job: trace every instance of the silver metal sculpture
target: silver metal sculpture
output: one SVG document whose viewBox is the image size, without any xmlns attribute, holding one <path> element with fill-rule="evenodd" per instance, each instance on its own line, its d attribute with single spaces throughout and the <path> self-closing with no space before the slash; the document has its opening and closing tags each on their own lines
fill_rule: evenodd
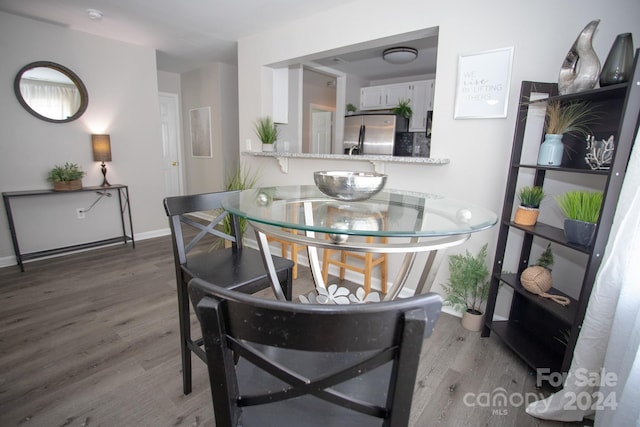
<svg viewBox="0 0 640 427">
<path fill-rule="evenodd" d="M 561 95 L 574 93 L 594 88 L 599 79 L 600 71 L 600 62 L 592 46 L 592 39 L 600 20 L 598 19 L 590 22 L 582 31 L 567 54 L 560 71 L 559 77 L 558 88 Z"/>
<path fill-rule="evenodd" d="M 585 160 L 592 170 L 603 169 L 610 169 L 611 163 L 615 147 L 614 138 L 612 134 L 607 141 L 603 140 L 597 142 L 594 136 L 591 135 L 587 137 L 587 153 L 585 157 Z"/>
</svg>

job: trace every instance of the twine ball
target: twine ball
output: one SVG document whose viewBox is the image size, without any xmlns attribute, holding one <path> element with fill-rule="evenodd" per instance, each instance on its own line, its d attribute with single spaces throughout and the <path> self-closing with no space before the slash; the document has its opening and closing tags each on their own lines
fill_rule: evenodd
<svg viewBox="0 0 640 427">
<path fill-rule="evenodd" d="M 534 294 L 543 294 L 550 290 L 552 286 L 552 279 L 551 272 L 546 268 L 539 266 L 532 266 L 525 269 L 521 275 L 520 279 L 523 286 L 526 290 Z"/>
</svg>

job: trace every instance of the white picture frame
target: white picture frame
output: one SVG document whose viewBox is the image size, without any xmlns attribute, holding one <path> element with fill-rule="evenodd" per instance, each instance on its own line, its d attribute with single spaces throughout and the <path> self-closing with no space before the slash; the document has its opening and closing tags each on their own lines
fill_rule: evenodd
<svg viewBox="0 0 640 427">
<path fill-rule="evenodd" d="M 192 157 L 211 158 L 212 156 L 211 119 L 211 107 L 199 107 L 201 108 L 189 109 L 189 116 L 191 140 Z"/>
<path fill-rule="evenodd" d="M 501 118 L 506 118 L 512 68 L 513 55 L 514 47 L 507 47 L 498 49 L 459 55 L 458 60 L 458 67 L 454 113 L 454 119 Z"/>
</svg>

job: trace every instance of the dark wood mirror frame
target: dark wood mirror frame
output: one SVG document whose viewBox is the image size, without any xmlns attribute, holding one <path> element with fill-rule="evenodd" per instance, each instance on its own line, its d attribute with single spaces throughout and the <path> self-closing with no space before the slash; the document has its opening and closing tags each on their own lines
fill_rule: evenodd
<svg viewBox="0 0 640 427">
<path fill-rule="evenodd" d="M 20 103 L 29 113 L 38 118 L 51 123 L 65 123 L 73 121 L 81 117 L 88 107 L 88 92 L 86 87 L 80 78 L 72 71 L 66 67 L 56 63 L 48 61 L 38 61 L 25 65 L 17 74 L 14 81 L 14 91 L 17 98 Z M 30 107 L 25 100 L 20 89 L 20 82 L 23 75 L 26 71 L 40 67 L 49 68 L 57 71 L 67 76 L 74 84 L 78 88 L 80 95 L 80 105 L 78 109 L 73 115 L 63 119 L 55 119 L 44 116 L 40 114 Z"/>
</svg>

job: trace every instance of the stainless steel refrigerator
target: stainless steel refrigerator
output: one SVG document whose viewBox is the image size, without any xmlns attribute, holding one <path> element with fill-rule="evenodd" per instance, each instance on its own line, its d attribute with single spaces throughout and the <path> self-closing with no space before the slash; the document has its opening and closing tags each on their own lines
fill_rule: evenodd
<svg viewBox="0 0 640 427">
<path fill-rule="evenodd" d="M 344 124 L 344 140 L 343 145 L 345 154 L 370 154 L 393 155 L 396 133 L 401 132 L 406 132 L 408 127 L 408 120 L 393 114 L 361 114 L 346 116 Z"/>
</svg>

